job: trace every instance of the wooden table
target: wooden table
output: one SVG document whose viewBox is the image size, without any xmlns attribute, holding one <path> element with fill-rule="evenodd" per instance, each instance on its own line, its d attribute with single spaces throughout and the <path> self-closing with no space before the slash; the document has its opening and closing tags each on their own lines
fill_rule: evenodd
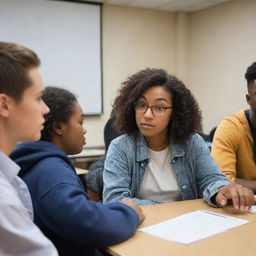
<svg viewBox="0 0 256 256">
<path fill-rule="evenodd" d="M 107 252 L 115 256 L 223 256 L 256 256 L 256 214 L 246 213 L 234 210 L 231 206 L 223 208 L 214 208 L 209 206 L 201 199 L 197 200 L 193 200 L 146 206 L 141 206 L 146 216 L 145 222 L 141 224 L 140 227 L 144 227 L 161 222 L 168 219 L 173 218 L 186 213 L 197 210 L 203 210 L 203 209 L 240 218 L 249 220 L 249 223 L 229 230 L 189 245 L 183 245 L 176 242 L 172 242 L 155 237 L 139 231 L 130 239 L 122 243 L 108 248 Z"/>
<path fill-rule="evenodd" d="M 93 149 L 89 148 L 85 148 L 78 154 L 68 156 L 72 159 L 86 158 L 95 157 L 99 157 L 105 154 L 105 149 L 99 148 L 101 149 Z"/>
<path fill-rule="evenodd" d="M 75 168 L 77 175 L 85 175 L 89 172 L 88 171 L 87 169 L 77 168 L 78 167 Z"/>
<path fill-rule="evenodd" d="M 99 148 L 101 149 L 84 148 L 81 153 L 74 155 L 70 155 L 69 157 L 72 161 L 73 165 L 78 168 L 87 169 L 88 169 L 90 164 L 96 161 L 102 156 L 105 154 L 105 149 Z"/>
</svg>

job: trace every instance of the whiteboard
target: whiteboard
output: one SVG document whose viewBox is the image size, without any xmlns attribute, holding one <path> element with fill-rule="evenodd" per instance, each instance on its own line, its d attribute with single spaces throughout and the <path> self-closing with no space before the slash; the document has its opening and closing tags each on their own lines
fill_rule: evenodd
<svg viewBox="0 0 256 256">
<path fill-rule="evenodd" d="M 101 6 L 92 4 L 60 1 L 40 0 L 0 0 L 0 41 L 5 41 L 18 43 L 27 47 L 35 51 L 41 60 L 41 71 L 45 85 L 62 87 L 68 89 L 76 95 L 86 115 L 97 115 L 102 113 L 103 109 L 102 98 L 101 43 Z"/>
</svg>

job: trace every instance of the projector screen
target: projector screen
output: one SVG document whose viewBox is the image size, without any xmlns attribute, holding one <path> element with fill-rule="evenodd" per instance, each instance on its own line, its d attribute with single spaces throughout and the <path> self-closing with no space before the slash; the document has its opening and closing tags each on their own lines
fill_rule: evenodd
<svg viewBox="0 0 256 256">
<path fill-rule="evenodd" d="M 30 48 L 36 52 L 41 60 L 41 71 L 45 85 L 62 87 L 68 89 L 76 95 L 86 115 L 99 115 L 103 112 L 102 95 L 101 50 L 101 5 L 85 3 L 47 0 L 0 0 L 0 41 L 5 41 L 18 43 Z"/>
</svg>

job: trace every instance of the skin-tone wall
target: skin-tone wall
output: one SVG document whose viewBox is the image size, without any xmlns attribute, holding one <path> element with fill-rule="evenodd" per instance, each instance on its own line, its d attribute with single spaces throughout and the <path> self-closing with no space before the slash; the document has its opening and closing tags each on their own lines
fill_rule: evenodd
<svg viewBox="0 0 256 256">
<path fill-rule="evenodd" d="M 156 67 L 163 68 L 170 71 L 174 70 L 175 62 L 175 16 L 173 13 L 139 8 L 132 8 L 109 5 L 104 5 L 102 9 L 102 23 L 103 29 L 102 34 L 103 42 L 103 91 L 104 113 L 101 117 L 86 117 L 85 122 L 87 130 L 87 146 L 104 145 L 103 138 L 103 128 L 110 115 L 113 101 L 122 82 L 130 75 L 138 71 L 147 67 Z"/>
<path fill-rule="evenodd" d="M 182 79 L 198 100 L 203 116 L 203 130 L 206 134 L 226 116 L 242 108 L 248 108 L 245 98 L 246 90 L 246 82 L 244 75 L 246 69 L 256 58 L 256 39 L 255 34 L 256 14 L 256 0 L 233 0 L 232 1 L 199 11 L 191 13 L 177 13 L 165 12 L 147 9 L 123 7 L 111 5 L 103 5 L 102 13 L 103 35 L 103 88 L 104 114 L 99 117 L 87 117 L 85 122 L 87 130 L 87 146 L 103 145 L 103 129 L 111 111 L 111 106 L 122 81 L 128 76 L 146 67 L 154 67 L 163 68 Z"/>
<path fill-rule="evenodd" d="M 189 31 L 188 68 L 189 72 L 188 76 L 189 86 L 199 103 L 203 116 L 203 130 L 207 133 L 223 119 L 228 115 L 242 108 L 248 108 L 246 101 L 245 95 L 247 91 L 246 81 L 244 75 L 247 67 L 254 61 L 256 61 L 256 38 L 255 34 L 256 14 L 256 0 L 234 0 L 229 2 L 207 9 L 190 14 Z"/>
</svg>

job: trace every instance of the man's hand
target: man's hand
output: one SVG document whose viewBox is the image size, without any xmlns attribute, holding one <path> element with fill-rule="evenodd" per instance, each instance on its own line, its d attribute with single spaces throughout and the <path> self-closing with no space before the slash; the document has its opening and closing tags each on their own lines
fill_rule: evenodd
<svg viewBox="0 0 256 256">
<path fill-rule="evenodd" d="M 140 221 L 141 224 L 145 219 L 145 216 L 143 212 L 142 211 L 142 210 L 137 204 L 130 200 L 124 200 L 120 202 L 123 203 L 129 206 L 134 209 L 137 214 L 138 214 Z"/>
<path fill-rule="evenodd" d="M 233 183 L 230 184 L 225 186 L 224 186 L 219 189 L 219 191 L 216 196 L 216 203 L 220 206 L 222 207 L 227 205 L 227 200 L 232 200 L 234 208 L 238 210 L 245 211 L 249 211 L 250 207 L 253 205 L 254 201 L 254 196 L 253 192 L 249 189 L 240 185 Z"/>
</svg>

